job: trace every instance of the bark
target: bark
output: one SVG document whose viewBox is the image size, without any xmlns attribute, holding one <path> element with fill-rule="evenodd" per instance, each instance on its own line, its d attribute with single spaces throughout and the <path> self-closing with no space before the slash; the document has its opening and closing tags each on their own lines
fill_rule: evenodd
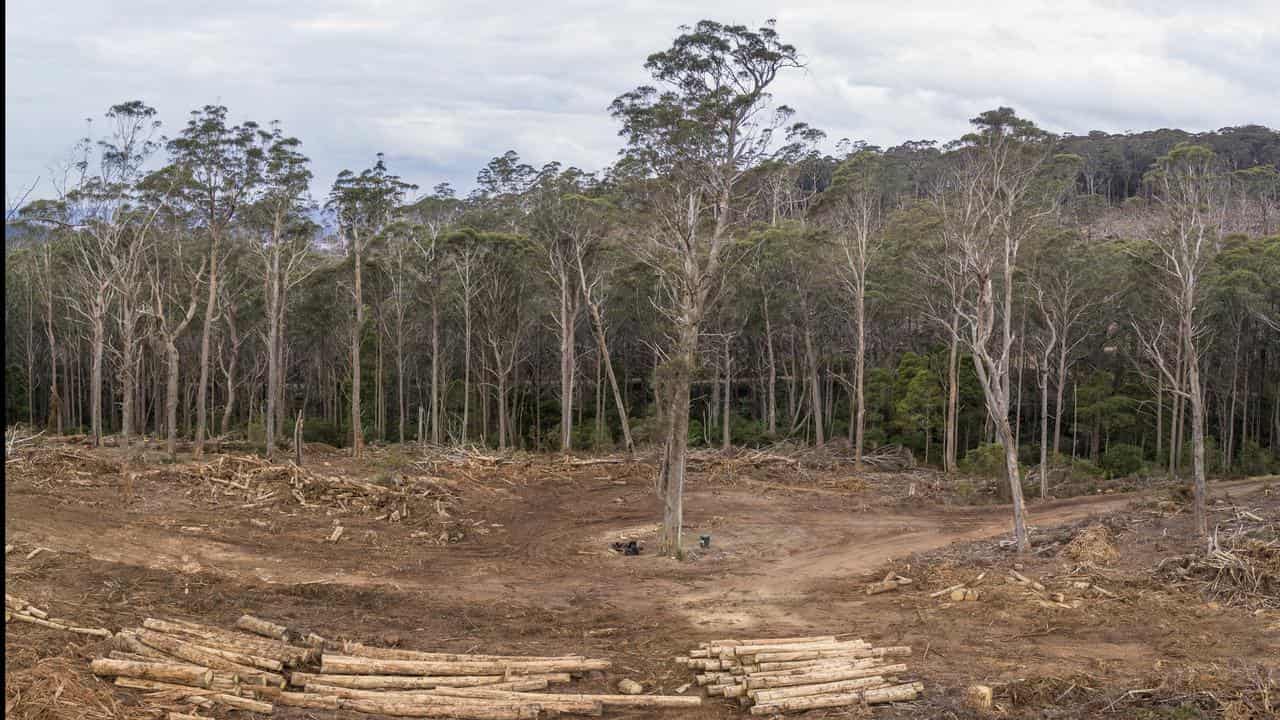
<svg viewBox="0 0 1280 720">
<path fill-rule="evenodd" d="M 440 341 L 439 330 L 440 318 L 438 301 L 433 297 L 431 304 L 431 361 L 430 394 L 431 420 L 431 442 L 436 445 L 442 444 L 442 394 L 440 384 Z"/>
<path fill-rule="evenodd" d="M 354 292 L 355 315 L 351 341 L 352 387 L 351 417 L 353 442 L 352 449 L 353 458 L 362 457 L 364 441 L 362 429 L 361 410 L 361 345 L 364 316 L 362 288 L 362 246 L 360 238 L 357 234 L 352 240 L 354 267 Z"/>
<path fill-rule="evenodd" d="M 731 367 L 730 342 L 726 338 L 724 358 L 725 373 L 724 374 L 722 436 L 722 449 L 727 450 L 731 447 Z"/>
<path fill-rule="evenodd" d="M 560 343 L 561 446 L 562 453 L 571 450 L 573 422 L 572 415 L 575 371 L 576 361 L 574 337 L 574 330 L 578 310 L 576 300 L 577 296 L 567 275 L 562 272 L 558 278 L 560 297 L 559 315 Z"/>
<path fill-rule="evenodd" d="M 343 655 L 326 654 L 321 657 L 322 674 L 374 674 L 419 676 L 436 675 L 473 675 L 536 674 L 606 670 L 611 666 L 609 661 L 577 657 L 518 660 L 478 660 L 464 661 L 396 660 Z"/>
<path fill-rule="evenodd" d="M 855 463 L 855 471 L 861 471 L 864 440 L 865 418 L 865 408 L 864 385 L 866 348 L 865 311 L 865 275 L 859 280 L 855 303 L 855 311 L 857 342 L 857 349 L 855 361 L 854 393 L 855 417 L 854 447 Z"/>
<path fill-rule="evenodd" d="M 951 327 L 951 340 L 949 348 L 948 365 L 948 394 L 945 436 L 945 446 L 944 469 L 946 473 L 953 474 L 957 471 L 958 437 L 958 412 L 959 330 L 959 312 L 952 314 Z"/>
<path fill-rule="evenodd" d="M 766 412 L 768 433 L 771 438 L 777 435 L 777 424 L 776 420 L 777 410 L 776 386 L 777 376 L 777 368 L 774 349 L 773 335 L 768 303 L 768 297 L 767 292 L 764 297 L 764 314 L 766 334 L 766 349 L 768 365 L 768 381 L 766 399 Z"/>
<path fill-rule="evenodd" d="M 1194 338 L 1190 308 L 1194 307 L 1194 302 L 1187 302 L 1183 320 L 1183 335 L 1186 348 L 1186 362 L 1189 402 L 1191 406 L 1191 422 L 1193 477 L 1193 514 L 1196 530 L 1201 537 L 1207 535 L 1206 488 L 1205 466 L 1203 394 L 1201 388 L 1198 353 Z"/>
<path fill-rule="evenodd" d="M 809 385 L 811 390 L 812 416 L 815 433 L 815 445 L 822 448 L 825 444 L 824 420 L 817 354 L 809 322 L 806 318 L 803 331 L 806 362 L 809 378 Z"/>
<path fill-rule="evenodd" d="M 208 668 L 184 664 L 140 662 L 99 658 L 91 662 L 91 671 L 94 675 L 115 677 L 119 676 L 158 681 L 208 688 L 212 684 L 214 673 Z"/>
<path fill-rule="evenodd" d="M 196 392 L 196 423 L 193 456 L 199 458 L 203 456 L 207 425 L 207 409 L 211 351 L 212 341 L 211 335 L 216 315 L 220 259 L 220 234 L 215 230 L 212 235 L 212 240 L 209 258 L 209 268 L 208 291 L 202 329 L 199 380 Z"/>
<path fill-rule="evenodd" d="M 698 330 L 696 325 L 686 322 L 679 327 L 676 350 L 666 368 L 668 375 L 663 382 L 671 399 L 665 403 L 666 425 L 665 451 L 660 470 L 659 487 L 663 502 L 663 524 L 660 539 L 660 552 L 682 559 L 683 493 L 685 479 L 689 418 L 690 382 L 696 356 Z"/>
<path fill-rule="evenodd" d="M 105 319 L 102 314 L 96 314 L 91 319 L 91 340 L 90 399 L 90 410 L 91 434 L 93 445 L 97 447 L 101 446 L 101 440 L 103 429 L 102 414 L 103 373 L 102 375 L 105 341 Z"/>
</svg>

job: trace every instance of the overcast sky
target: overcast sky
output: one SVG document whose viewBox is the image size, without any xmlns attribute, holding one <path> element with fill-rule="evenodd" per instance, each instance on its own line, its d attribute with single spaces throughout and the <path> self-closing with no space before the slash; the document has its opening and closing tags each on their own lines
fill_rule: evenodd
<svg viewBox="0 0 1280 720">
<path fill-rule="evenodd" d="M 1249 123 L 1280 127 L 1280 2 L 1148 0 L 962 3 L 954 0 L 822 3 L 700 3 L 561 0 L 557 2 L 223 0 L 212 2 L 49 0 L 5 0 L 5 190 L 11 196 L 62 158 L 85 129 L 84 120 L 123 100 L 141 99 L 159 109 L 167 133 L 177 133 L 191 109 L 210 103 L 226 104 L 234 120 L 280 121 L 313 160 L 320 192 L 342 168 L 362 169 L 383 151 L 392 170 L 425 189 L 446 180 L 465 192 L 486 160 L 513 148 L 535 166 L 554 159 L 594 170 L 612 161 L 620 144 L 606 107 L 615 96 L 645 82 L 644 58 L 668 46 L 680 25 L 706 18 L 755 26 L 774 16 L 783 39 L 796 45 L 809 66 L 778 81 L 775 96 L 835 140 L 845 137 L 887 146 L 909 139 L 952 139 L 965 132 L 967 119 L 988 108 L 1007 104 L 1054 132 L 1135 131 L 1164 127 L 1204 130 Z"/>
</svg>

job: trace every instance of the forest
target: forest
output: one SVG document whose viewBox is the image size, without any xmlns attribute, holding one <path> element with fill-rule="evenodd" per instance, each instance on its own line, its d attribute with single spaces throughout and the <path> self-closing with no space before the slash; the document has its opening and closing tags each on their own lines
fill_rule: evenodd
<svg viewBox="0 0 1280 720">
<path fill-rule="evenodd" d="M 1053 116 L 997 96 L 953 117 L 956 137 L 902 138 L 894 144 L 834 137 L 788 103 L 785 80 L 812 70 L 771 20 L 758 27 L 701 21 L 642 59 L 648 84 L 621 83 L 598 119 L 617 130 L 616 154 L 601 168 L 545 160 L 538 147 L 481 148 L 470 188 L 417 176 L 422 158 L 373 146 L 355 167 L 322 178 L 323 157 L 346 157 L 270 118 L 275 109 L 204 104 L 181 123 L 122 84 L 46 174 L 5 190 L 5 716 L 25 720 L 345 719 L 403 717 L 514 720 L 564 717 L 1026 719 L 1248 720 L 1280 713 L 1280 130 L 1258 124 L 1120 133 L 1050 126 Z M 362 26 L 300 13 L 346 33 Z"/>
<path fill-rule="evenodd" d="M 654 83 L 623 93 L 607 110 L 621 126 L 618 161 L 604 169 L 528 164 L 512 149 L 480 168 L 469 193 L 440 183 L 427 191 L 398 176 L 393 160 L 371 152 L 369 167 L 313 178 L 304 142 L 276 123 L 234 122 L 228 107 L 204 105 L 181 128 L 161 128 L 155 109 L 136 99 L 109 108 L 54 176 L 10 199 L 6 214 L 6 422 L 89 436 L 93 444 L 189 440 L 197 458 L 212 441 L 245 440 L 271 456 L 295 436 L 360 453 L 366 443 L 426 443 L 546 451 L 664 448 L 659 489 L 681 486 L 686 448 L 804 444 L 862 454 L 884 446 L 905 446 L 925 465 L 1012 478 L 1010 492 L 1050 494 L 1055 473 L 1189 475 L 1275 473 L 1280 459 L 1280 132 L 1254 124 L 1206 132 L 1050 133 L 1007 106 L 980 113 L 963 137 L 909 140 L 888 148 L 828 137 L 770 94 L 773 79 L 802 65 L 771 24 L 757 30 L 703 21 L 646 62 Z"/>
</svg>

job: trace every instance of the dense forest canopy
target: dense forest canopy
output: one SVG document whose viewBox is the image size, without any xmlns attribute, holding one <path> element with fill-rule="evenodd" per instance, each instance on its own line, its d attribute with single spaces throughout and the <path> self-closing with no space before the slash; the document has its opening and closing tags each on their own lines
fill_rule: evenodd
<svg viewBox="0 0 1280 720">
<path fill-rule="evenodd" d="M 102 137 L 84 139 L 51 200 L 13 201 L 6 214 L 6 421 L 134 443 L 139 436 L 194 439 L 197 455 L 208 438 L 242 437 L 275 451 L 301 421 L 305 440 L 358 449 L 363 442 L 473 443 L 501 449 L 590 450 L 654 443 L 666 448 L 661 483 L 679 489 L 686 445 L 847 444 L 854 453 L 896 443 L 945 470 L 987 470 L 1048 494 L 1053 472 L 1258 473 L 1277 466 L 1280 438 L 1280 131 L 1252 124 L 1195 134 L 1176 129 L 1053 136 L 1006 107 L 982 113 L 965 137 L 913 140 L 888 148 L 828 140 L 768 92 L 773 78 L 800 65 L 771 24 L 755 30 L 703 21 L 647 60 L 653 83 L 620 95 L 609 110 L 622 126 L 619 161 L 597 173 L 551 163 L 535 168 L 509 150 L 478 170 L 475 190 L 462 198 L 448 184 L 420 190 L 371 152 L 369 168 L 341 172 L 325 198 L 312 198 L 305 144 L 276 124 L 230 123 L 226 107 L 205 106 L 166 140 L 150 106 L 135 100 L 109 108 Z"/>
</svg>

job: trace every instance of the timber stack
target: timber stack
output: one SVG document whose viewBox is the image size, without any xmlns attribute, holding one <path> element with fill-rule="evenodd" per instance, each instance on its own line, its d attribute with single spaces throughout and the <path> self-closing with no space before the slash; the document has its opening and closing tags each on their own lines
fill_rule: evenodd
<svg viewBox="0 0 1280 720">
<path fill-rule="evenodd" d="M 601 716 L 606 707 L 656 708 L 697 706 L 702 700 L 697 696 L 613 695 L 544 692 L 550 685 L 570 683 L 587 672 L 608 670 L 610 662 L 577 655 L 549 656 L 486 655 L 390 649 L 329 640 L 313 633 L 303 637 L 281 625 L 246 615 L 230 630 L 178 620 L 146 619 L 140 627 L 122 631 L 115 636 L 116 649 L 91 663 L 93 674 L 114 678 L 117 686 L 146 692 L 147 699 L 168 704 L 178 703 L 208 709 L 218 705 L 270 715 L 277 705 L 404 717 L 488 720 L 522 720 L 568 714 Z"/>
<path fill-rule="evenodd" d="M 677 662 L 697 671 L 696 680 L 710 697 L 735 698 L 754 715 L 768 715 L 814 709 L 877 704 L 915 700 L 923 690 L 923 683 L 902 681 L 908 668 L 900 659 L 911 654 L 910 646 L 874 647 L 861 639 L 839 640 L 833 635 L 758 639 L 728 639 L 702 643 L 686 656 L 676 657 Z"/>
</svg>

